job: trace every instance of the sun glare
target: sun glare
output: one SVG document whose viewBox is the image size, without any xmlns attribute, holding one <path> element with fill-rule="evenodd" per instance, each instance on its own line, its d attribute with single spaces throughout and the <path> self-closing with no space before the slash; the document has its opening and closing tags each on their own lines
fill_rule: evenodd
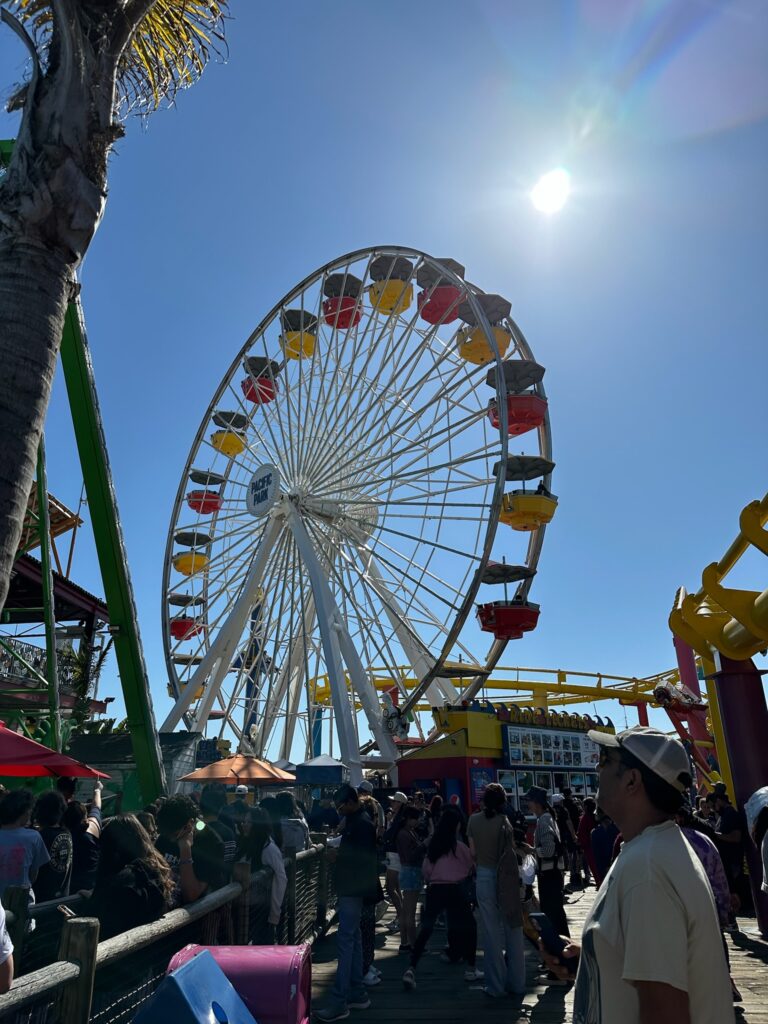
<svg viewBox="0 0 768 1024">
<path fill-rule="evenodd" d="M 556 168 L 543 175 L 531 190 L 530 197 L 534 207 L 540 212 L 546 214 L 553 214 L 561 210 L 567 200 L 571 190 L 570 175 L 564 168 Z"/>
</svg>

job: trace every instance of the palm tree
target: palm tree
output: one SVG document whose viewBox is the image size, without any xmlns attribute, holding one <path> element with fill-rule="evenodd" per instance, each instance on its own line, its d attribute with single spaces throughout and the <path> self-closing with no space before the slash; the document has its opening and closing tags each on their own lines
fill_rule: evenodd
<svg viewBox="0 0 768 1024">
<path fill-rule="evenodd" d="M 35 468 L 36 455 L 50 395 L 67 305 L 77 291 L 76 273 L 103 214 L 107 193 L 108 158 L 114 142 L 124 134 L 122 122 L 130 112 L 149 113 L 197 80 L 211 55 L 223 42 L 223 28 L 229 0 L 0 0 L 0 17 L 28 49 L 31 61 L 30 79 L 12 97 L 8 109 L 22 109 L 18 135 L 4 174 L 0 171 L 0 610 L 4 605 Z"/>
</svg>

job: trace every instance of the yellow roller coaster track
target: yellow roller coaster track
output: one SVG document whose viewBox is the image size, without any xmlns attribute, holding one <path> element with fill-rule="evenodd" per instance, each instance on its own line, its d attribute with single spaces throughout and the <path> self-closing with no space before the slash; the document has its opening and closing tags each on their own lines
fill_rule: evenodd
<svg viewBox="0 0 768 1024">
<path fill-rule="evenodd" d="M 493 675 L 489 677 L 475 699 L 499 700 L 509 705 L 548 707 L 587 703 L 608 699 L 617 700 L 622 706 L 643 703 L 656 706 L 654 690 L 663 683 L 675 683 L 679 681 L 679 671 L 673 669 L 647 677 L 633 677 L 545 668 L 515 667 L 497 667 Z M 405 695 L 418 685 L 419 679 L 409 675 L 410 668 L 397 667 L 398 677 L 394 678 L 382 669 L 371 669 L 373 683 L 378 691 L 386 692 L 396 688 Z M 331 706 L 330 688 L 327 676 L 321 676 L 311 682 L 312 701 L 316 706 Z M 461 670 L 468 678 L 477 674 L 477 666 L 464 665 Z M 422 712 L 432 711 L 430 704 L 419 704 L 413 709 Z"/>
</svg>

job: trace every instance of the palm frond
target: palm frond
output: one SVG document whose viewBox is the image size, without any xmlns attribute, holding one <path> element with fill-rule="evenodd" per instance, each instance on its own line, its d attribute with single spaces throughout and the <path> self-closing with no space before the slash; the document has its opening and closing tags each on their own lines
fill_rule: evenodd
<svg viewBox="0 0 768 1024">
<path fill-rule="evenodd" d="M 163 102 L 172 103 L 178 91 L 195 83 L 211 58 L 225 51 L 224 23 L 230 0 L 156 0 L 140 24 L 121 61 L 118 73 L 119 104 L 123 112 L 134 111 L 144 113 L 157 109 Z M 50 0 L 0 0 L 0 6 L 5 6 L 23 22 L 35 40 L 41 59 L 45 62 L 52 34 L 53 14 Z M 93 22 L 93 31 L 104 31 L 104 23 Z M 98 45 L 99 39 L 91 39 L 92 45 Z"/>
</svg>

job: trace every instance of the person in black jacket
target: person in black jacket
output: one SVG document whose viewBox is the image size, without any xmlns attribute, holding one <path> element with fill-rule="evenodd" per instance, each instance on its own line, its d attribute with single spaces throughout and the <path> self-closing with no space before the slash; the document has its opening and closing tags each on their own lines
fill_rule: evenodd
<svg viewBox="0 0 768 1024">
<path fill-rule="evenodd" d="M 100 843 L 101 849 L 94 889 L 83 915 L 97 917 L 100 922 L 100 941 L 140 925 L 155 921 L 170 909 L 173 891 L 173 881 L 170 869 L 163 858 L 154 847 L 147 833 L 133 814 L 120 814 L 109 819 L 102 830 Z"/>
<path fill-rule="evenodd" d="M 349 1009 L 365 1009 L 371 1004 L 363 983 L 362 960 L 362 942 L 360 925 L 364 901 L 375 898 L 378 880 L 376 840 L 376 828 L 362 809 L 356 789 L 349 785 L 344 785 L 334 793 L 334 803 L 337 811 L 345 820 L 339 843 L 335 845 L 333 840 L 329 841 L 329 850 L 336 849 L 335 880 L 338 920 L 337 943 L 338 968 L 329 1004 L 315 1013 L 319 1020 L 329 1022 L 347 1017 Z"/>
</svg>

